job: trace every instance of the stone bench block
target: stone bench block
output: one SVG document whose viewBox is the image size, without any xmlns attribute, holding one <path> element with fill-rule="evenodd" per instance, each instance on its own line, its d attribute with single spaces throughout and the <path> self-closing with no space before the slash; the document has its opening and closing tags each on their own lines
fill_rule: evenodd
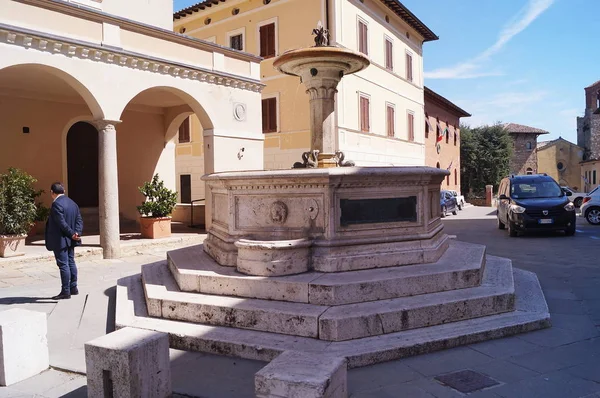
<svg viewBox="0 0 600 398">
<path fill-rule="evenodd" d="M 281 354 L 255 375 L 255 392 L 257 398 L 347 398 L 347 362 L 345 358 L 331 356 L 324 354 L 291 351 L 287 351 Z"/>
<path fill-rule="evenodd" d="M 147 330 L 127 327 L 96 339 L 85 344 L 85 351 L 87 375 L 88 396 L 92 398 L 99 397 L 142 398 L 157 398 L 168 397 L 172 395 L 171 382 L 168 334 Z"/>
<path fill-rule="evenodd" d="M 47 319 L 45 313 L 21 309 L 11 309 L 0 312 L 0 386 L 8 386 L 36 375 L 45 370 L 49 367 L 49 356 L 47 338 Z"/>
</svg>

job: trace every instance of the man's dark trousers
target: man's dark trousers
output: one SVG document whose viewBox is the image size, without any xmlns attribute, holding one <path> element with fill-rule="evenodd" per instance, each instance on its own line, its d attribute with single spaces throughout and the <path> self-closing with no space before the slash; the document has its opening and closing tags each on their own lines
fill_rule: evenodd
<svg viewBox="0 0 600 398">
<path fill-rule="evenodd" d="M 54 255 L 60 271 L 61 283 L 62 287 L 60 293 L 69 294 L 77 290 L 77 269 L 74 257 L 74 246 L 69 247 L 58 250 L 54 250 Z"/>
</svg>

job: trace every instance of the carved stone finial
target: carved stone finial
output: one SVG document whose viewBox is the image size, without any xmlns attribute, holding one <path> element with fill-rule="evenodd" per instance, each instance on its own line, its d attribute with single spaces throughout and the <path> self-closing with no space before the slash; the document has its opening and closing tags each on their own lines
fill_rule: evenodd
<svg viewBox="0 0 600 398">
<path fill-rule="evenodd" d="M 315 35 L 315 47 L 320 47 L 329 46 L 329 31 L 323 27 L 321 21 L 319 21 L 316 29 L 313 29 L 312 34 Z"/>
</svg>

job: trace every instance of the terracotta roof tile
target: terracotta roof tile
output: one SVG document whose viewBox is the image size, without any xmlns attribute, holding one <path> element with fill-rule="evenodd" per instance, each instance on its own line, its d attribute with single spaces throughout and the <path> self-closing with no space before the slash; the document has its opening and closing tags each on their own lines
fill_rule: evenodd
<svg viewBox="0 0 600 398">
<path fill-rule="evenodd" d="M 528 126 L 518 124 L 514 123 L 507 123 L 503 125 L 503 126 L 505 130 L 512 134 L 517 134 L 521 133 L 526 134 L 550 134 L 547 131 L 540 129 Z"/>
</svg>

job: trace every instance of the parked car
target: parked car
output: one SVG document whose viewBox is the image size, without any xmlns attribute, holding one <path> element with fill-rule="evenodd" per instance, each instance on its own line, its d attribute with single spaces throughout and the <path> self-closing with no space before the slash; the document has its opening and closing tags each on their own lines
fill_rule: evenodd
<svg viewBox="0 0 600 398">
<path fill-rule="evenodd" d="M 458 193 L 457 191 L 453 190 L 447 190 L 456 198 L 458 209 L 461 210 L 462 210 L 465 204 L 465 200 L 464 196 Z"/>
<path fill-rule="evenodd" d="M 533 230 L 563 230 L 568 237 L 574 235 L 576 231 L 576 214 L 574 204 L 569 200 L 570 192 L 563 191 L 559 185 L 552 177 L 545 175 L 523 175 L 504 178 L 501 182 L 499 188 L 499 198 L 497 208 L 498 229 L 503 229 L 507 228 L 510 236 L 515 237 L 518 233 Z"/>
<path fill-rule="evenodd" d="M 600 187 L 598 187 L 593 190 L 583 199 L 583 203 L 581 207 L 581 214 L 590 224 L 595 225 L 600 225 Z"/>
<path fill-rule="evenodd" d="M 575 207 L 577 208 L 581 207 L 583 200 L 586 196 L 588 194 L 580 192 L 577 192 L 566 186 L 562 186 L 561 188 L 566 192 L 571 192 L 570 200 L 574 203 Z"/>
<path fill-rule="evenodd" d="M 446 217 L 450 211 L 453 215 L 457 215 L 458 206 L 456 198 L 450 191 L 442 190 L 440 194 L 441 216 L 442 218 Z"/>
</svg>

